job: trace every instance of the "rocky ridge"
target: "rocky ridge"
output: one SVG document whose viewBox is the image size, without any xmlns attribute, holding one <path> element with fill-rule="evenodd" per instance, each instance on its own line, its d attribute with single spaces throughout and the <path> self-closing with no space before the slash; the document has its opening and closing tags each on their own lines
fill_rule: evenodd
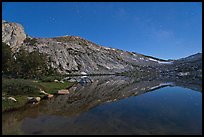
<svg viewBox="0 0 204 137">
<path fill-rule="evenodd" d="M 111 74 L 134 70 L 142 68 L 165 68 L 165 69 L 175 64 L 179 64 L 179 62 L 183 61 L 182 59 L 177 61 L 173 60 L 164 60 L 156 58 L 150 56 L 146 56 L 138 53 L 125 51 L 113 48 L 105 47 L 94 43 L 77 36 L 63 36 L 52 38 L 36 38 L 29 36 L 25 33 L 24 29 L 21 24 L 2 21 L 2 41 L 9 45 L 13 52 L 17 52 L 21 47 L 31 52 L 35 50 L 39 50 L 39 52 L 47 54 L 47 56 L 52 68 L 54 68 L 59 72 L 63 74 Z"/>
<path fill-rule="evenodd" d="M 134 65 L 145 66 L 154 66 L 161 65 L 161 63 L 154 60 L 141 54 L 136 53 L 132 52 L 124 51 L 118 49 L 101 46 L 77 36 L 64 36 L 52 38 L 34 38 L 29 36 L 24 32 L 24 28 L 20 24 L 16 23 L 12 23 L 4 21 L 2 21 L 2 41 L 9 45 L 11 47 L 12 51 L 17 52 L 20 47 L 22 47 L 31 52 L 35 50 L 39 50 L 39 52 L 47 54 L 52 67 L 57 69 L 59 72 L 67 74 L 72 73 L 78 74 L 82 72 L 91 74 L 95 73 L 100 74 L 108 74 L 117 72 L 121 72 L 134 69 Z"/>
</svg>

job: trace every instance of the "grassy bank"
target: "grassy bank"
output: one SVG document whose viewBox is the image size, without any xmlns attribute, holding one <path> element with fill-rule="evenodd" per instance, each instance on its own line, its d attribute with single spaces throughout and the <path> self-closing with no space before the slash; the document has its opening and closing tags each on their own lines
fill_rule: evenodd
<svg viewBox="0 0 204 137">
<path fill-rule="evenodd" d="M 7 111 L 14 110 L 23 107 L 28 101 L 27 97 L 39 97 L 43 98 L 44 94 L 40 93 L 40 90 L 44 90 L 46 92 L 50 94 L 56 94 L 58 90 L 67 88 L 71 87 L 74 83 L 68 82 L 60 83 L 62 82 L 50 82 L 36 81 L 29 79 L 14 79 L 2 78 L 2 112 Z M 16 101 L 10 100 L 9 101 L 8 97 L 12 97 L 16 99 Z"/>
<path fill-rule="evenodd" d="M 16 95 L 14 96 L 13 96 L 17 101 L 18 102 L 11 101 L 13 100 L 3 99 L 2 102 L 2 112 L 7 111 L 15 110 L 20 108 L 24 106 L 27 102 L 27 96 L 18 95 L 20 96 Z"/>
<path fill-rule="evenodd" d="M 71 87 L 74 83 L 68 82 L 61 83 L 59 82 L 40 82 L 35 84 L 39 85 L 37 86 L 39 87 L 46 92 L 52 94 L 57 94 L 57 92 L 59 89 L 63 89 Z"/>
</svg>

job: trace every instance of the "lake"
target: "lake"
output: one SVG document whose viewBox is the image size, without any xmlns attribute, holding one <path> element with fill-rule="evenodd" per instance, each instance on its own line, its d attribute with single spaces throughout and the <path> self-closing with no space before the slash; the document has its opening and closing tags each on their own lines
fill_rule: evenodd
<svg viewBox="0 0 204 137">
<path fill-rule="evenodd" d="M 93 83 L 78 84 L 70 88 L 70 94 L 57 96 L 48 100 L 43 100 L 37 105 L 29 105 L 19 110 L 15 111 L 2 113 L 2 128 L 3 134 L 29 134 L 33 135 L 48 134 L 58 134 L 73 135 L 84 134 L 89 135 L 93 134 L 108 135 L 116 134 L 135 135 L 169 135 L 188 135 L 192 134 L 197 135 L 202 135 L 202 84 L 198 83 L 187 83 L 189 81 L 165 79 L 161 79 L 138 81 L 131 78 L 119 76 L 97 76 L 95 77 L 90 77 Z"/>
</svg>

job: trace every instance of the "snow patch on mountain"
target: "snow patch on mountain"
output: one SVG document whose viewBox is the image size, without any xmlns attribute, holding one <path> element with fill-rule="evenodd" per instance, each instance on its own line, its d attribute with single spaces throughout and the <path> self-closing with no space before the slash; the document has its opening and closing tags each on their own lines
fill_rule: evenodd
<svg viewBox="0 0 204 137">
<path fill-rule="evenodd" d="M 149 60 L 157 62 L 160 64 L 172 64 L 174 62 L 170 61 L 161 61 L 150 58 L 149 59 Z"/>
</svg>

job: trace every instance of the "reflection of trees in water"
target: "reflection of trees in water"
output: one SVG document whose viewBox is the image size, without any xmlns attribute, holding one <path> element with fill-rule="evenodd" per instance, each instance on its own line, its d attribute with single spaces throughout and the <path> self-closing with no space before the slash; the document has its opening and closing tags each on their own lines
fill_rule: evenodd
<svg viewBox="0 0 204 137">
<path fill-rule="evenodd" d="M 88 111 L 90 109 L 102 104 L 119 100 L 132 96 L 136 96 L 148 92 L 167 86 L 172 86 L 174 85 L 192 89 L 195 90 L 202 91 L 202 86 L 201 81 L 191 81 L 187 79 L 175 79 L 165 78 L 161 79 L 157 78 L 149 80 L 140 81 L 136 81 L 133 79 L 126 77 L 117 77 L 109 76 L 101 77 L 103 76 L 97 77 L 90 77 L 93 83 L 81 84 L 80 83 L 75 86 L 70 88 L 70 94 L 66 95 L 60 95 L 56 97 L 46 100 L 41 101 L 39 105 L 30 107 L 24 108 L 20 110 L 12 112 L 4 113 L 2 117 L 3 121 L 2 120 L 3 126 L 3 131 L 9 128 L 11 129 L 16 127 L 20 128 L 20 124 L 25 117 L 29 117 L 33 118 L 37 117 L 41 115 L 45 115 L 49 114 L 52 115 L 75 116 L 80 114 L 80 113 Z"/>
</svg>

